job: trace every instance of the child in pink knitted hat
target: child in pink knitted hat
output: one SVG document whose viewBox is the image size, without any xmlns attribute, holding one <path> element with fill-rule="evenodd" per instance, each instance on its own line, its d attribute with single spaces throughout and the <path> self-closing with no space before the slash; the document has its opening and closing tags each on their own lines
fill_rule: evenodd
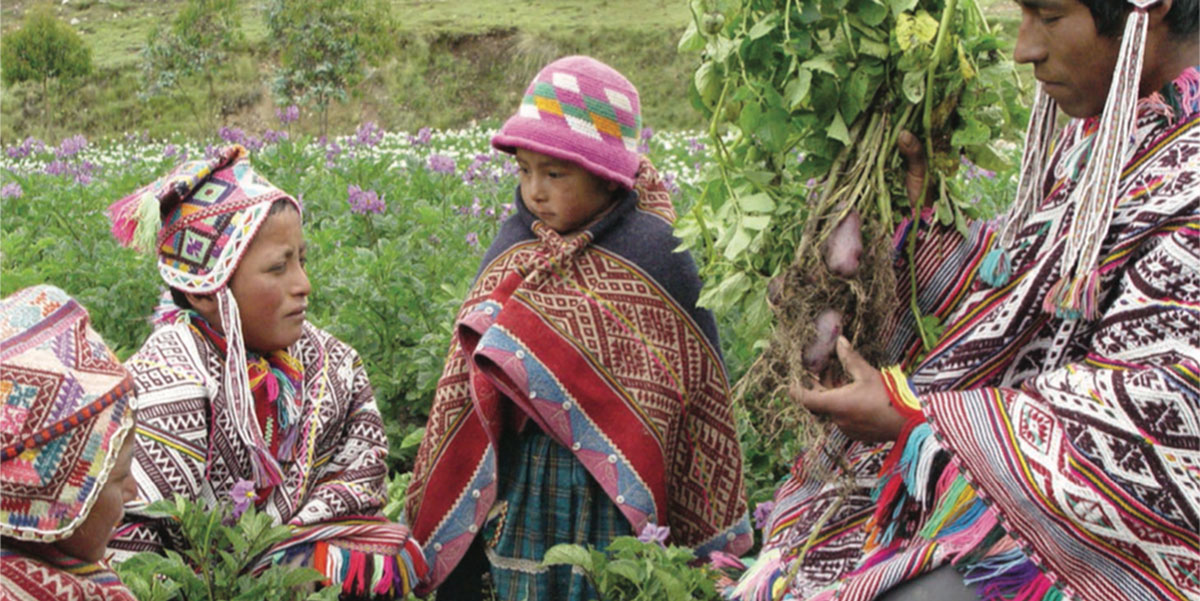
<svg viewBox="0 0 1200 601">
<path fill-rule="evenodd" d="M 484 572 L 489 574 L 496 599 L 591 599 L 597 595 L 585 578 L 567 566 L 541 567 L 546 549 L 564 542 L 604 548 L 617 536 L 630 535 L 693 547 L 699 556 L 718 550 L 739 554 L 752 544 L 743 492 L 741 456 L 714 319 L 695 304 L 701 286 L 695 265 L 673 234 L 674 207 L 653 166 L 636 152 L 641 126 L 638 92 L 628 80 L 611 67 L 590 57 L 572 56 L 551 62 L 533 79 L 517 111 L 491 140 L 494 147 L 514 155 L 520 169 L 515 208 L 485 255 L 477 280 L 458 314 L 456 331 L 414 470 L 405 516 L 432 572 L 417 589 L 455 599 L 480 598 Z"/>
</svg>

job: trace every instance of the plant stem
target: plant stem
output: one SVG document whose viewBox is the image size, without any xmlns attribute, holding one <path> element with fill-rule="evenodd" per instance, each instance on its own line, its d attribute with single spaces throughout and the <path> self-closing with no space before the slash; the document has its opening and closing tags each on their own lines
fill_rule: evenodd
<svg viewBox="0 0 1200 601">
<path fill-rule="evenodd" d="M 947 0 L 928 67 L 922 121 L 925 139 L 925 149 L 927 165 L 933 166 L 933 149 L 932 112 L 935 95 L 934 90 L 935 76 L 942 55 L 950 36 L 949 32 L 956 10 L 958 0 Z M 917 329 L 926 350 L 932 349 L 933 343 L 930 333 L 926 331 L 918 303 L 918 295 L 916 279 L 915 255 L 917 235 L 919 230 L 921 207 L 926 196 L 931 176 L 937 175 L 933 168 L 927 168 L 925 176 L 922 180 L 921 193 L 913 204 L 912 212 L 913 224 L 907 246 L 910 283 L 910 308 L 915 318 Z"/>
</svg>

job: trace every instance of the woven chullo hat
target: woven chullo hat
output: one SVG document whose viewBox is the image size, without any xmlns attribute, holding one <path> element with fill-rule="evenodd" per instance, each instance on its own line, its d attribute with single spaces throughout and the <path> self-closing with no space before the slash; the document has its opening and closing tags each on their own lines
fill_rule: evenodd
<svg viewBox="0 0 1200 601">
<path fill-rule="evenodd" d="M 642 123 L 639 96 L 635 87 L 620 73 L 605 63 L 587 56 L 569 56 L 553 61 L 542 69 L 530 84 L 516 113 L 508 119 L 492 140 L 493 147 L 510 154 L 521 148 L 578 164 L 588 171 L 604 179 L 618 182 L 627 188 L 633 188 L 640 158 L 637 150 Z"/>
<path fill-rule="evenodd" d="M 90 325 L 86 310 L 61 290 L 47 285 L 24 289 L 0 301 L 0 337 L 3 341 L 0 365 L 0 534 L 20 539 L 48 542 L 64 539 L 82 524 L 113 469 L 119 450 L 133 428 L 133 383 L 128 373 Z"/>
<path fill-rule="evenodd" d="M 298 212 L 302 207 L 296 199 L 274 186 L 254 170 L 244 147 L 234 145 L 221 150 L 214 158 L 185 162 L 164 176 L 111 205 L 112 233 L 123 244 L 147 251 L 153 249 L 156 254 L 160 276 L 170 288 L 188 293 L 215 296 L 227 345 L 227 353 L 223 386 L 225 394 L 235 415 L 234 423 L 249 452 L 255 483 L 261 487 L 280 483 L 282 473 L 276 459 L 270 455 L 254 415 L 253 399 L 246 371 L 246 355 L 237 303 L 227 285 L 258 231 L 269 216 L 272 204 L 281 199 L 291 202 Z M 285 408 L 295 413 L 298 406 Z"/>
</svg>

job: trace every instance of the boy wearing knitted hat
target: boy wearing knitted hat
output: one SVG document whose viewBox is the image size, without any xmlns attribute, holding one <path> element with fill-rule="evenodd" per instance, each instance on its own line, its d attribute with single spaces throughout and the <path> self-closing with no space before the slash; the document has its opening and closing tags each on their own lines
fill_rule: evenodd
<svg viewBox="0 0 1200 601">
<path fill-rule="evenodd" d="M 38 286 L 14 293 L 0 302 L 0 336 L 3 340 L 0 365 L 0 600 L 51 601 L 68 597 L 85 601 L 135 601 L 103 561 L 107 543 L 123 514 L 123 506 L 137 494 L 131 474 L 134 388 L 130 376 L 90 325 L 86 310 L 56 287 Z"/>
<path fill-rule="evenodd" d="M 424 570 L 419 551 L 404 527 L 389 522 L 379 514 L 385 498 L 386 438 L 364 366 L 354 349 L 305 321 L 310 285 L 305 270 L 305 246 L 299 202 L 258 175 L 241 146 L 231 146 L 212 159 L 186 163 L 110 207 L 114 234 L 123 242 L 156 251 L 160 275 L 170 290 L 156 314 L 154 333 L 127 363 L 145 410 L 137 435 L 134 474 L 141 500 L 149 502 L 178 495 L 211 503 L 232 501 L 235 494 L 252 496 L 260 510 L 294 529 L 294 536 L 260 558 L 258 569 L 277 561 L 309 565 L 327 575 L 328 583 L 356 595 L 404 596 Z M 134 512 L 111 545 L 122 557 L 131 552 L 171 549 L 177 542 L 172 526 Z"/>
<path fill-rule="evenodd" d="M 518 110 L 492 139 L 493 147 L 514 155 L 520 170 L 515 214 L 503 224 L 458 315 L 456 330 L 414 470 L 405 515 L 432 571 L 416 590 L 456 599 L 479 598 L 482 573 L 489 572 L 496 599 L 587 599 L 596 597 L 586 580 L 568 567 L 541 567 L 545 550 L 560 542 L 604 547 L 616 536 L 655 533 L 661 541 L 694 547 L 700 557 L 714 550 L 741 553 L 751 545 L 743 488 L 741 457 L 714 320 L 709 312 L 696 306 L 701 281 L 688 253 L 676 253 L 671 200 L 650 163 L 636 152 L 641 121 L 638 92 L 620 73 L 593 58 L 574 56 L 552 61 L 533 79 Z"/>
</svg>

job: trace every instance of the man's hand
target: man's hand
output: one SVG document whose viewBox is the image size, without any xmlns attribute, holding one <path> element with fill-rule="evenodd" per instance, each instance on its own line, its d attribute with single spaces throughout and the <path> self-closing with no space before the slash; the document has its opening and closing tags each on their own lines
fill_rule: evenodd
<svg viewBox="0 0 1200 601">
<path fill-rule="evenodd" d="M 820 387 L 809 389 L 794 384 L 788 389 L 791 397 L 814 413 L 826 415 L 850 438 L 871 442 L 893 441 L 897 438 L 906 421 L 892 405 L 883 384 L 880 372 L 865 361 L 852 347 L 846 337 L 839 337 L 836 350 L 843 367 L 852 379 L 851 383 L 835 389 L 826 390 Z"/>
</svg>

